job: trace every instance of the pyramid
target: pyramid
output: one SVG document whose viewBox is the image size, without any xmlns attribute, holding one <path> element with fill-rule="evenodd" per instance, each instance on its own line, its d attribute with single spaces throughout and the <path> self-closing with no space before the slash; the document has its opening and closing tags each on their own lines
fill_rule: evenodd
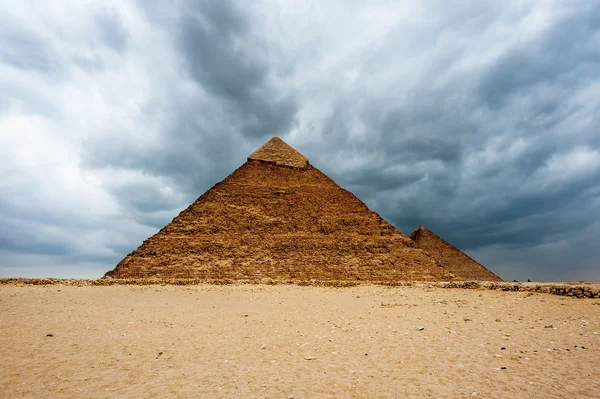
<svg viewBox="0 0 600 399">
<path fill-rule="evenodd" d="M 274 137 L 248 157 L 247 162 L 202 195 L 170 223 L 128 255 L 113 270 L 106 273 L 105 278 L 173 278 L 258 280 L 268 278 L 276 280 L 356 280 L 379 281 L 420 280 L 429 281 L 450 280 L 453 276 L 430 255 L 417 247 L 412 240 L 395 229 L 350 192 L 345 190 L 309 163 L 307 159 L 280 139 Z"/>
<path fill-rule="evenodd" d="M 425 250 L 435 258 L 439 263 L 443 265 L 455 276 L 453 280 L 464 281 L 471 281 L 475 280 L 484 281 L 502 281 L 502 279 L 458 249 L 447 242 L 423 226 L 419 226 L 411 235 L 410 238 L 415 241 L 418 247 Z"/>
</svg>

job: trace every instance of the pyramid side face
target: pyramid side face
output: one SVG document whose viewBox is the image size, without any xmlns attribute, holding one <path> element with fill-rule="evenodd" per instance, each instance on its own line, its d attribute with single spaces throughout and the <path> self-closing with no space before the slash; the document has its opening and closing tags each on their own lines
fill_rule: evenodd
<svg viewBox="0 0 600 399">
<path fill-rule="evenodd" d="M 300 169 L 251 160 L 204 194 L 169 224 L 121 261 L 114 270 L 107 273 L 106 277 L 125 278 L 271 279 L 280 280 L 351 280 L 384 281 L 411 280 L 438 281 L 452 279 L 452 275 L 425 251 L 417 248 L 412 240 L 398 231 L 349 192 L 343 189 L 317 169 L 310 166 Z"/>
<path fill-rule="evenodd" d="M 275 165 L 301 169 L 307 168 L 309 164 L 309 160 L 282 140 L 277 137 L 274 137 L 254 152 L 248 157 L 248 161 L 257 161 L 275 164 Z"/>
<path fill-rule="evenodd" d="M 423 227 L 419 227 L 412 233 L 410 237 L 416 243 L 418 247 L 425 250 L 450 271 L 455 276 L 453 280 L 462 281 L 502 281 L 501 278 L 476 261 L 429 230 Z"/>
</svg>

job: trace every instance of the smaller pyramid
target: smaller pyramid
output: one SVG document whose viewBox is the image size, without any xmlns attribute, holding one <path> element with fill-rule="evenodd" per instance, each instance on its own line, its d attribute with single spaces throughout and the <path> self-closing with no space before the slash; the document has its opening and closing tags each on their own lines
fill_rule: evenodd
<svg viewBox="0 0 600 399">
<path fill-rule="evenodd" d="M 309 160 L 278 137 L 273 137 L 267 142 L 248 157 L 248 161 L 259 161 L 274 164 L 278 166 L 283 166 L 301 169 L 306 169 L 309 165 Z"/>
<path fill-rule="evenodd" d="M 419 226 L 409 237 L 416 243 L 418 247 L 426 251 L 449 271 L 455 276 L 454 280 L 461 281 L 502 281 L 501 278 L 476 261 L 423 226 Z"/>
</svg>

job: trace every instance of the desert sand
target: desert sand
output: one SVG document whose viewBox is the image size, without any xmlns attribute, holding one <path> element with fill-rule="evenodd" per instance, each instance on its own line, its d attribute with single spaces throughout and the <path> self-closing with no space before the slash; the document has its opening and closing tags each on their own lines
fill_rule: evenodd
<svg viewBox="0 0 600 399">
<path fill-rule="evenodd" d="M 160 286 L 28 286 L 0 285 L 0 397 L 157 398 L 167 397 L 246 398 L 446 398 L 469 397 L 494 398 L 599 398 L 600 390 L 600 300 L 573 298 L 539 293 L 414 287 L 387 287 L 367 285 L 347 288 L 302 287 L 295 285 Z"/>
</svg>

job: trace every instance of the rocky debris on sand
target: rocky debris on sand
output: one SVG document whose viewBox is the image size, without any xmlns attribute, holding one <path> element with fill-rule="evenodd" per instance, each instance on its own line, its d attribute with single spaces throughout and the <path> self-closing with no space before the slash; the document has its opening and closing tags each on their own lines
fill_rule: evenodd
<svg viewBox="0 0 600 399">
<path fill-rule="evenodd" d="M 25 286 L 47 286 L 51 285 L 80 287 L 93 286 L 133 285 L 138 286 L 166 285 L 179 286 L 206 285 L 254 285 L 258 284 L 271 285 L 284 285 L 295 284 L 300 286 L 333 287 L 337 288 L 358 286 L 362 284 L 376 284 L 388 287 L 417 287 L 426 286 L 422 283 L 414 281 L 364 280 L 359 281 L 339 280 L 305 279 L 301 277 L 276 279 L 266 278 L 254 278 L 240 279 L 218 278 L 209 279 L 201 278 L 103 278 L 95 280 L 85 279 L 35 278 L 0 278 L 0 285 Z M 541 293 L 578 298 L 600 298 L 600 284 L 596 283 L 521 283 L 499 282 L 469 281 L 453 281 L 426 283 L 436 288 L 488 290 L 511 292 Z M 590 302 L 591 305 L 600 305 L 600 302 Z"/>
</svg>

